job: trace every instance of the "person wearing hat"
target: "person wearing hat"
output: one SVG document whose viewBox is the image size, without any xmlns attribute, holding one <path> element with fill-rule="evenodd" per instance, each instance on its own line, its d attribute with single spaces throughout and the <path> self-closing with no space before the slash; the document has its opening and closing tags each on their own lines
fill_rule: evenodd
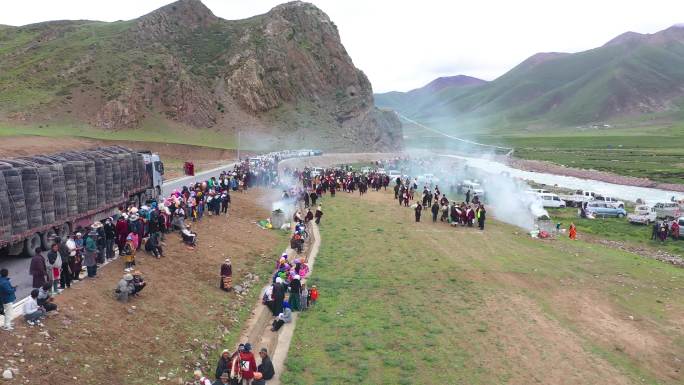
<svg viewBox="0 0 684 385">
<path fill-rule="evenodd" d="M 258 367 L 258 371 L 259 375 L 255 374 L 255 381 L 257 377 L 261 377 L 261 379 L 253 382 L 253 385 L 257 385 L 266 384 L 266 381 L 271 380 L 275 374 L 274 367 L 268 354 L 267 348 L 264 347 L 260 349 L 259 355 L 261 359 L 261 363 Z"/>
<path fill-rule="evenodd" d="M 206 377 L 203 374 L 201 370 L 198 369 L 194 371 L 193 376 L 194 374 L 195 383 L 201 385 L 210 385 L 212 384 L 210 380 Z"/>
<path fill-rule="evenodd" d="M 139 270 L 135 270 L 132 274 L 133 276 L 133 280 L 134 292 L 133 294 L 137 296 L 144 288 L 146 286 L 146 282 L 145 282 L 141 272 Z"/>
<path fill-rule="evenodd" d="M 226 258 L 224 262 L 221 266 L 220 273 L 221 278 L 220 282 L 220 286 L 221 290 L 228 291 L 232 290 L 232 266 L 230 258 Z"/>
<path fill-rule="evenodd" d="M 286 323 L 292 322 L 292 311 L 288 302 L 284 301 L 282 306 L 283 310 L 276 318 L 273 322 L 272 325 L 271 331 L 276 332 Z"/>
<path fill-rule="evenodd" d="M 252 347 L 250 343 L 245 343 L 243 351 L 239 352 L 240 366 L 242 377 L 242 384 L 247 385 L 251 385 L 252 381 L 254 377 L 254 373 L 257 369 L 257 367 L 254 354 L 251 351 Z"/>
<path fill-rule="evenodd" d="M 96 243 L 98 251 L 97 254 L 97 263 L 104 263 L 106 259 L 105 250 L 106 246 L 105 237 L 104 227 L 102 223 L 97 221 L 91 225 L 91 229 L 97 233 Z"/>
<path fill-rule="evenodd" d="M 220 376 L 213 384 L 214 385 L 224 385 L 237 383 L 232 381 L 231 380 L 231 374 L 228 372 L 223 372 Z"/>
<path fill-rule="evenodd" d="M 219 358 L 215 372 L 215 376 L 216 380 L 220 380 L 221 375 L 224 373 L 229 373 L 230 367 L 231 358 L 232 358 L 230 353 L 228 349 L 224 349 L 221 354 L 220 358 Z"/>
<path fill-rule="evenodd" d="M 320 205 L 319 205 L 316 210 L 315 215 L 315 222 L 316 224 L 320 224 L 320 221 L 323 215 L 323 213 Z"/>
<path fill-rule="evenodd" d="M 105 243 L 105 255 L 106 259 L 114 259 L 114 250 L 113 246 L 115 241 L 116 235 L 116 230 L 115 226 L 113 222 L 113 218 L 109 217 L 105 221 L 103 228 Z"/>
<path fill-rule="evenodd" d="M 295 274 L 289 285 L 290 290 L 290 294 L 288 302 L 289 302 L 293 311 L 300 311 L 301 309 L 300 303 L 301 297 L 301 282 L 299 274 Z"/>
<path fill-rule="evenodd" d="M 135 290 L 133 282 L 133 275 L 129 273 L 126 273 L 119 282 L 115 291 L 117 295 L 117 300 L 124 302 L 128 302 L 129 296 L 133 294 Z"/>
</svg>

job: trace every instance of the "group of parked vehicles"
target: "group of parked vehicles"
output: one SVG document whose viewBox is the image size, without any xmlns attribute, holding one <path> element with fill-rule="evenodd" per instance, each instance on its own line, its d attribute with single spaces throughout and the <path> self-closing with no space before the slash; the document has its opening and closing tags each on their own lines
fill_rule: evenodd
<svg viewBox="0 0 684 385">
<path fill-rule="evenodd" d="M 556 194 L 548 190 L 542 189 L 533 189 L 528 193 L 538 196 L 544 208 L 555 208 L 576 207 L 585 211 L 585 215 L 589 217 L 613 217 L 622 218 L 627 217 L 630 223 L 647 225 L 655 222 L 660 219 L 667 220 L 680 219 L 682 209 L 684 202 L 673 201 L 653 202 L 649 203 L 643 202 L 638 202 L 634 209 L 633 213 L 627 213 L 625 202 L 616 198 L 602 195 L 593 191 L 588 191 L 578 190 L 571 194 Z M 684 217 L 682 219 L 684 223 Z"/>
</svg>

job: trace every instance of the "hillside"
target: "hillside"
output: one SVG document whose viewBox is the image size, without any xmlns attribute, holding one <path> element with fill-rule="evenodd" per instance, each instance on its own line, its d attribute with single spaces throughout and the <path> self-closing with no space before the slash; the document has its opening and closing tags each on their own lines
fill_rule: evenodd
<svg viewBox="0 0 684 385">
<path fill-rule="evenodd" d="M 472 88 L 487 83 L 486 81 L 476 78 L 464 75 L 456 75 L 458 76 L 441 77 L 434 80 L 422 87 L 406 92 L 391 92 L 375 95 L 376 103 L 379 106 L 390 108 L 400 112 L 405 115 L 415 116 L 425 109 L 431 108 L 436 105 L 440 104 L 454 96 L 468 91 Z"/>
<path fill-rule="evenodd" d="M 308 3 L 294 2 L 280 5 L 265 14 L 242 20 L 229 21 L 217 17 L 198 0 L 180 0 L 134 20 L 109 23 L 93 21 L 56 21 L 17 27 L 0 27 L 0 123 L 33 124 L 53 122 L 83 124 L 106 130 L 134 129 L 146 125 L 201 128 L 219 135 L 235 135 L 237 130 L 254 141 L 286 146 L 291 142 L 334 148 L 366 150 L 400 148 L 402 140 L 401 126 L 394 114 L 375 109 L 371 86 L 366 76 L 356 68 L 341 43 L 336 26 L 321 10 Z"/>
<path fill-rule="evenodd" d="M 459 127 L 476 132 L 484 127 L 530 129 L 565 127 L 629 119 L 657 119 L 660 123 L 681 120 L 684 101 L 684 27 L 677 25 L 654 34 L 624 33 L 601 47 L 578 53 L 540 53 L 534 55 L 495 80 L 482 85 L 465 89 L 459 85 L 443 88 L 437 92 L 423 93 L 394 93 L 375 95 L 379 106 L 395 109 L 412 118 L 441 127 Z"/>
</svg>

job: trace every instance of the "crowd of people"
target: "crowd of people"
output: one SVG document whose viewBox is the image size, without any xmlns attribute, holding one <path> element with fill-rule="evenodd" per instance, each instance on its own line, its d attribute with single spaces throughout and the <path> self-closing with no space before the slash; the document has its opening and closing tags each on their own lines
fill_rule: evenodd
<svg viewBox="0 0 684 385">
<path fill-rule="evenodd" d="M 56 305 L 52 303 L 52 296 L 70 288 L 73 282 L 85 279 L 97 279 L 98 267 L 120 255 L 124 259 L 125 268 L 123 276 L 114 289 L 115 298 L 125 303 L 132 297 L 138 296 L 146 285 L 142 272 L 136 269 L 136 257 L 141 250 L 156 258 L 164 258 L 164 240 L 169 233 L 177 231 L 186 245 L 191 249 L 197 245 L 197 234 L 192 231 L 192 222 L 201 221 L 205 215 L 227 216 L 231 200 L 230 192 L 245 192 L 253 183 L 267 185 L 271 183 L 277 164 L 272 160 L 265 160 L 257 163 L 245 161 L 237 164 L 231 172 L 223 172 L 217 177 L 212 177 L 202 182 L 194 183 L 175 191 L 168 197 L 151 200 L 140 206 L 119 207 L 113 214 L 86 227 L 78 227 L 65 237 L 56 237 L 51 240 L 51 245 L 47 253 L 38 248 L 29 266 L 33 290 L 23 308 L 24 316 L 27 322 L 34 324 L 50 312 L 56 311 Z M 12 330 L 11 314 L 16 297 L 16 287 L 10 283 L 9 273 L 4 269 L 5 276 L 0 278 L 0 297 L 5 315 L 4 329 Z"/>
</svg>

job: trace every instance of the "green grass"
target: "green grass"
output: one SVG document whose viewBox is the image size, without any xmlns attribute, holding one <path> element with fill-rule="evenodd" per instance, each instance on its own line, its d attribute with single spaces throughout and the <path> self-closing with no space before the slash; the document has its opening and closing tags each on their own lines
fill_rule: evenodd
<svg viewBox="0 0 684 385">
<path fill-rule="evenodd" d="M 551 241 L 534 240 L 514 227 L 490 221 L 485 232 L 464 228 L 454 229 L 442 224 L 414 223 L 411 211 L 399 208 L 389 197 L 381 201 L 338 194 L 336 199 L 325 198 L 323 205 L 326 214 L 321 227 L 322 243 L 311 282 L 319 286 L 321 298 L 315 309 L 305 313 L 299 319 L 282 378 L 286 384 L 411 384 L 419 382 L 457 384 L 543 383 L 552 378 L 565 378 L 572 383 L 604 383 L 605 376 L 621 376 L 629 383 L 678 384 L 682 379 L 681 373 L 672 377 L 653 368 L 654 360 L 642 359 L 639 351 L 617 349 L 608 332 L 579 321 L 573 302 L 558 301 L 559 296 L 589 298 L 610 308 L 616 324 L 623 325 L 623 314 L 633 315 L 665 341 L 667 351 L 684 353 L 681 330 L 674 327 L 678 315 L 684 314 L 684 304 L 676 299 L 683 293 L 684 270 L 616 250 L 579 241 L 572 242 L 564 238 Z"/>
<path fill-rule="evenodd" d="M 42 124 L 20 125 L 0 122 L 0 136 L 17 136 L 24 135 L 54 137 L 78 137 L 105 140 L 114 140 L 137 141 L 194 145 L 225 149 L 236 149 L 236 139 L 232 136 L 215 130 L 190 128 L 179 124 L 174 124 L 162 119 L 149 118 L 143 122 L 140 128 L 134 129 L 104 130 L 79 123 L 57 122 Z M 242 145 L 241 149 L 248 150 L 247 146 Z"/>
<path fill-rule="evenodd" d="M 585 233 L 602 238 L 625 242 L 630 245 L 659 249 L 680 255 L 684 255 L 684 240 L 676 241 L 669 239 L 664 243 L 650 240 L 652 226 L 630 224 L 625 218 L 607 218 L 585 219 L 579 218 L 577 214 L 577 209 L 571 208 L 565 209 L 548 209 L 550 215 L 553 223 L 561 222 L 563 227 L 567 228 L 571 222 L 576 225 L 580 234 Z"/>
</svg>

